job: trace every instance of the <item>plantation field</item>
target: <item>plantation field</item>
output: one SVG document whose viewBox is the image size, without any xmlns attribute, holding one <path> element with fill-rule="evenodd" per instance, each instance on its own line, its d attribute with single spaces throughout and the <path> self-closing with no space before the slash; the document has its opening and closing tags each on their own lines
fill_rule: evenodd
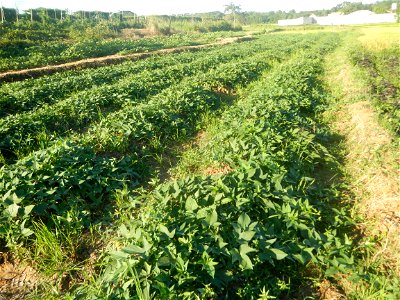
<svg viewBox="0 0 400 300">
<path fill-rule="evenodd" d="M 398 228 L 398 195 L 395 176 L 398 150 L 400 114 L 398 25 L 334 29 L 270 31 L 261 30 L 249 40 L 177 53 L 151 56 L 140 60 L 80 70 L 71 70 L 0 85 L 0 299 L 26 298 L 31 299 L 340 299 L 398 299 L 400 295 L 400 258 L 386 255 L 386 249 L 396 249 L 396 239 L 384 239 L 385 230 L 376 231 L 366 225 L 372 218 L 383 227 Z M 16 69 L 103 55 L 113 51 L 135 51 L 196 44 L 218 39 L 217 33 L 204 35 L 149 39 L 143 44 L 82 45 L 86 52 L 59 49 L 45 59 L 40 56 L 42 49 L 31 50 L 10 61 L 0 57 L 0 70 Z M 353 186 L 354 182 L 365 182 L 355 170 L 366 167 L 373 160 L 375 170 L 385 169 L 388 176 L 385 180 L 394 186 L 383 197 L 390 199 L 385 214 L 393 216 L 389 225 L 363 212 L 364 186 Z M 352 164 L 351 134 L 357 135 L 351 121 L 356 115 L 345 115 L 362 98 L 375 124 L 384 136 L 373 150 L 361 165 Z M 367 37 L 372 31 L 376 36 L 385 35 L 380 43 Z M 379 159 L 383 155 L 394 157 L 390 162 Z"/>
<path fill-rule="evenodd" d="M 218 39 L 240 35 L 236 33 L 219 33 L 211 33 L 191 35 L 185 34 L 176 34 L 169 37 L 162 37 L 158 36 L 132 40 L 119 38 L 115 39 L 94 39 L 80 40 L 75 42 L 55 41 L 49 41 L 28 46 L 22 51 L 18 43 L 3 46 L 0 52 L 0 71 L 5 71 L 18 70 L 36 67 L 65 63 L 82 59 L 105 56 L 115 54 L 126 54 L 151 51 L 182 46 L 198 45 L 213 42 Z"/>
</svg>

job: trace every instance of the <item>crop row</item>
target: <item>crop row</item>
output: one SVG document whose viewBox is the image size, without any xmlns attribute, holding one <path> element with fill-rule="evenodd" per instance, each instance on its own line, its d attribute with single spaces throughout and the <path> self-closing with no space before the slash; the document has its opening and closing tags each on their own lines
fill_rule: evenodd
<svg viewBox="0 0 400 300">
<path fill-rule="evenodd" d="M 44 104 L 53 104 L 62 99 L 74 93 L 87 90 L 99 85 L 112 84 L 131 74 L 135 74 L 145 70 L 150 70 L 193 61 L 195 56 L 185 53 L 179 55 L 167 57 L 168 56 L 150 58 L 145 60 L 133 62 L 132 61 L 121 64 L 117 67 L 113 66 L 109 66 L 95 69 L 88 69 L 81 71 L 68 71 L 55 74 L 56 75 L 42 77 L 37 79 L 31 79 L 2 85 L 2 89 L 0 92 L 0 105 L 1 117 L 38 108 Z"/>
<path fill-rule="evenodd" d="M 69 98 L 50 106 L 44 106 L 31 112 L 9 116 L 1 120 L 0 139 L 0 145 L 3 151 L 18 151 L 22 153 L 40 148 L 41 137 L 43 133 L 48 136 L 52 135 L 61 136 L 71 130 L 77 130 L 86 127 L 92 122 L 97 120 L 106 114 L 119 109 L 130 102 L 136 104 L 144 100 L 148 96 L 156 93 L 188 76 L 216 67 L 220 64 L 238 58 L 238 52 L 233 49 L 224 53 L 212 53 L 215 55 L 206 55 L 190 63 L 186 63 L 150 70 L 146 70 L 126 77 L 113 85 L 105 85 L 78 93 Z"/>
<path fill-rule="evenodd" d="M 68 71 L 45 77 L 17 82 L 3 85 L 0 94 L 0 106 L 4 115 L 27 111 L 39 107 L 44 104 L 52 104 L 72 94 L 87 90 L 100 85 L 109 84 L 114 84 L 133 74 L 137 74 L 145 70 L 152 70 L 185 63 L 191 63 L 199 57 L 203 57 L 210 51 L 210 56 L 216 54 L 216 49 L 202 50 L 197 56 L 189 52 L 172 55 L 150 57 L 144 60 L 126 62 L 116 66 L 114 65 L 93 69 L 86 69 L 82 71 Z M 232 54 L 231 47 L 227 46 L 226 51 Z M 244 48 L 239 46 L 239 49 Z"/>
<path fill-rule="evenodd" d="M 141 199 L 145 207 L 138 212 L 137 201 L 133 201 L 132 217 L 119 228 L 117 237 L 119 249 L 110 253 L 103 261 L 105 267 L 96 290 L 87 287 L 76 292 L 81 297 L 130 299 L 140 292 L 162 299 L 231 298 L 257 299 L 263 296 L 278 297 L 291 297 L 291 285 L 302 284 L 297 281 L 307 265 L 312 263 L 314 270 L 319 269 L 329 276 L 352 265 L 353 259 L 349 254 L 352 242 L 339 236 L 338 231 L 346 222 L 342 212 L 331 208 L 327 204 L 335 192 L 334 188 L 322 187 L 321 182 L 313 178 L 318 167 L 332 165 L 334 160 L 327 149 L 321 144 L 315 131 L 319 126 L 315 119 L 315 113 L 324 97 L 322 86 L 318 79 L 321 69 L 322 58 L 319 54 L 301 57 L 284 64 L 273 73 L 252 86 L 253 90 L 232 109 L 222 115 L 219 132 L 206 147 L 211 151 L 206 153 L 219 161 L 229 165 L 230 173 L 213 176 L 190 177 L 159 185 L 156 190 Z M 332 47 L 324 44 L 325 50 Z"/>
<path fill-rule="evenodd" d="M 121 39 L 105 40 L 84 40 L 72 44 L 67 42 L 51 42 L 36 46 L 32 46 L 25 50 L 23 56 L 13 56 L 13 53 L 9 53 L 9 58 L 4 53 L 0 59 L 0 71 L 14 70 L 67 62 L 86 58 L 103 56 L 122 52 L 123 53 L 127 52 L 131 53 L 158 50 L 159 49 L 200 44 L 214 41 L 218 35 L 212 34 L 198 34 L 195 38 L 191 35 L 177 34 L 169 37 L 155 37 L 132 40 Z"/>
<path fill-rule="evenodd" d="M 181 83 L 174 85 L 140 105 L 127 105 L 121 110 L 107 116 L 102 122 L 70 141 L 59 141 L 46 149 L 35 152 L 11 166 L 3 166 L 0 170 L 0 207 L 2 208 L 0 237 L 11 243 L 22 237 L 32 233 L 27 227 L 32 216 L 49 220 L 50 215 L 63 215 L 72 209 L 79 207 L 79 214 L 89 222 L 99 211 L 103 214 L 110 210 L 105 209 L 112 198 L 112 192 L 126 184 L 132 187 L 143 182 L 145 175 L 150 171 L 148 159 L 156 153 L 158 147 L 154 142 L 164 145 L 171 141 L 178 141 L 191 135 L 196 129 L 201 115 L 218 108 L 223 98 L 213 91 L 216 85 L 235 87 L 239 84 L 245 84 L 255 79 L 269 64 L 265 61 L 269 53 L 262 53 L 245 61 L 223 65 L 218 73 L 211 69 L 206 76 L 189 78 Z M 219 75 L 213 79 L 212 74 Z"/>
<path fill-rule="evenodd" d="M 228 47 L 204 53 L 196 53 L 199 58 L 189 63 L 185 63 L 153 70 L 145 70 L 139 73 L 128 76 L 112 85 L 105 85 L 78 93 L 51 106 L 44 106 L 34 111 L 10 116 L 0 120 L 0 147 L 5 157 L 22 156 L 45 145 L 50 141 L 69 134 L 70 130 L 81 130 L 85 128 L 92 122 L 99 120 L 112 111 L 117 111 L 124 105 L 130 102 L 134 105 L 145 100 L 147 96 L 157 93 L 165 87 L 172 85 L 186 77 L 202 72 L 206 72 L 204 76 L 209 77 L 205 79 L 211 84 L 213 80 L 219 82 L 219 85 L 230 89 L 232 84 L 236 84 L 246 78 L 237 77 L 236 82 L 226 83 L 221 82 L 236 70 L 239 76 L 246 66 L 245 64 L 228 64 L 217 67 L 219 65 L 234 60 L 252 61 L 253 53 L 264 51 L 262 56 L 258 56 L 258 60 L 273 61 L 283 52 L 277 47 L 272 50 L 266 51 L 262 48 L 266 41 L 261 41 L 250 44 L 241 44 L 234 47 Z M 290 51 L 296 47 L 296 43 L 292 43 L 286 50 L 286 55 L 290 55 Z M 213 72 L 206 71 L 214 68 Z"/>
<path fill-rule="evenodd" d="M 19 237 L 33 233 L 25 228 L 22 220 L 26 220 L 32 215 L 44 218 L 50 214 L 62 215 L 74 207 L 80 207 L 80 212 L 84 215 L 89 212 L 95 214 L 97 208 L 105 206 L 111 196 L 113 191 L 122 187 L 123 182 L 129 182 L 129 187 L 134 187 L 148 171 L 146 167 L 146 157 L 153 154 L 154 150 L 151 146 L 151 140 L 160 140 L 163 144 L 169 140 L 178 139 L 186 136 L 195 129 L 201 114 L 217 106 L 221 99 L 218 95 L 201 87 L 194 82 L 190 85 L 184 83 L 172 87 L 161 96 L 157 96 L 146 105 L 140 106 L 130 106 L 132 115 L 124 119 L 130 123 L 118 122 L 118 130 L 126 129 L 123 133 L 123 141 L 131 144 L 140 143 L 141 147 L 118 159 L 111 156 L 120 156 L 116 153 L 109 152 L 115 145 L 112 139 L 101 139 L 105 132 L 111 133 L 116 125 L 106 132 L 108 125 L 104 125 L 90 133 L 98 133 L 92 137 L 88 134 L 83 135 L 82 141 L 72 142 L 59 141 L 54 145 L 43 150 L 38 151 L 10 166 L 3 166 L 0 172 L 0 192 L 3 199 L 1 203 L 3 210 L 2 218 L 3 230 L 1 237 L 7 239 L 10 243 L 11 237 Z M 172 135 L 160 137 L 156 136 L 161 132 L 168 132 Z M 103 153 L 96 155 L 96 150 Z"/>
<path fill-rule="evenodd" d="M 210 57 L 217 52 L 221 53 L 223 48 L 228 52 L 232 52 L 232 49 L 236 49 L 238 57 L 247 55 L 243 52 L 246 48 L 249 54 L 255 50 L 245 44 L 228 45 L 222 48 L 203 50 L 197 54 L 189 53 L 184 53 L 150 58 L 142 61 L 128 62 L 115 66 L 110 66 L 93 69 L 88 69 L 81 71 L 68 71 L 37 79 L 33 79 L 7 84 L 3 84 L 0 93 L 0 117 L 7 115 L 30 110 L 39 106 L 45 103 L 50 104 L 54 103 L 73 93 L 91 88 L 103 84 L 111 84 L 130 74 L 139 72 L 145 69 L 153 69 L 186 62 L 188 63 L 209 52 Z M 292 37 L 292 42 L 288 43 L 286 38 L 285 43 L 277 44 L 276 38 L 267 36 L 261 38 L 258 42 L 253 41 L 251 44 L 255 47 L 255 43 L 261 44 L 268 49 L 272 49 L 280 47 L 285 48 L 289 44 L 289 51 L 293 46 L 302 40 L 298 37 Z"/>
</svg>

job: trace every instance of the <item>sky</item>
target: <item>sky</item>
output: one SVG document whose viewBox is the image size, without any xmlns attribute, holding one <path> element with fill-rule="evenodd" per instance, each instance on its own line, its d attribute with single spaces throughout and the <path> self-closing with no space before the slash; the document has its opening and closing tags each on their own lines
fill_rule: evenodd
<svg viewBox="0 0 400 300">
<path fill-rule="evenodd" d="M 181 0 L 103 0 L 0 0 L 0 5 L 11 8 L 16 6 L 21 10 L 40 7 L 67 9 L 74 11 L 81 10 L 95 10 L 116 12 L 122 10 L 132 11 L 141 15 L 164 14 L 177 14 L 203 12 L 218 11 L 224 11 L 224 5 L 228 4 L 231 2 L 241 6 L 242 11 L 256 11 L 263 12 L 280 10 L 287 11 L 294 9 L 297 11 L 305 11 L 331 8 L 346 0 L 283 0 L 275 1 L 271 0 L 267 1 L 263 0 L 205 0 L 195 1 L 191 0 L 187 1 Z M 367 0 L 362 3 L 372 3 L 377 1 L 371 1 Z M 362 0 L 350 1 L 353 2 L 359 2 Z"/>
</svg>

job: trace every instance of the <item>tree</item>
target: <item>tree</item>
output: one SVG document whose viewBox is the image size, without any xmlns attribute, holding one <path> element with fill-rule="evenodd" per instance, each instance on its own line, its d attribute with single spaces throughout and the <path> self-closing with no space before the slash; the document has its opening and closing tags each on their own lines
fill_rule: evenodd
<svg viewBox="0 0 400 300">
<path fill-rule="evenodd" d="M 332 11 L 336 11 L 340 12 L 344 14 L 349 14 L 356 11 L 361 10 L 370 10 L 372 6 L 371 4 L 364 4 L 361 2 L 352 2 L 346 1 L 340 4 L 339 4 L 332 9 Z"/>
<path fill-rule="evenodd" d="M 226 5 L 225 6 L 225 13 L 231 14 L 233 16 L 234 22 L 234 27 L 236 27 L 236 20 L 237 14 L 239 14 L 241 10 L 241 9 L 240 5 L 235 5 L 232 1 L 230 4 Z"/>
<path fill-rule="evenodd" d="M 391 9 L 392 3 L 394 3 L 394 1 L 393 0 L 391 1 L 379 1 L 374 4 L 373 3 L 372 10 L 376 13 L 380 14 L 382 13 L 386 13 L 390 11 Z"/>
</svg>

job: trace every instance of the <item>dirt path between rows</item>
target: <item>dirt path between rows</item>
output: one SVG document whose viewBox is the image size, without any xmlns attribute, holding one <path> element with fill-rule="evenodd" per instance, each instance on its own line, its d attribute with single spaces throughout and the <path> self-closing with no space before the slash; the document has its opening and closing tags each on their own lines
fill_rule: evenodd
<svg viewBox="0 0 400 300">
<path fill-rule="evenodd" d="M 29 78 L 35 78 L 61 71 L 94 67 L 98 67 L 106 65 L 117 64 L 129 60 L 136 60 L 146 58 L 150 56 L 183 52 L 184 51 L 194 51 L 209 47 L 225 45 L 237 42 L 245 41 L 253 39 L 252 35 L 247 35 L 242 37 L 226 38 L 216 42 L 206 44 L 173 48 L 161 49 L 156 51 L 136 53 L 124 55 L 117 54 L 94 58 L 90 58 L 57 65 L 53 65 L 42 67 L 13 71 L 8 71 L 0 74 L 0 82 L 7 82 L 20 81 Z"/>
</svg>

